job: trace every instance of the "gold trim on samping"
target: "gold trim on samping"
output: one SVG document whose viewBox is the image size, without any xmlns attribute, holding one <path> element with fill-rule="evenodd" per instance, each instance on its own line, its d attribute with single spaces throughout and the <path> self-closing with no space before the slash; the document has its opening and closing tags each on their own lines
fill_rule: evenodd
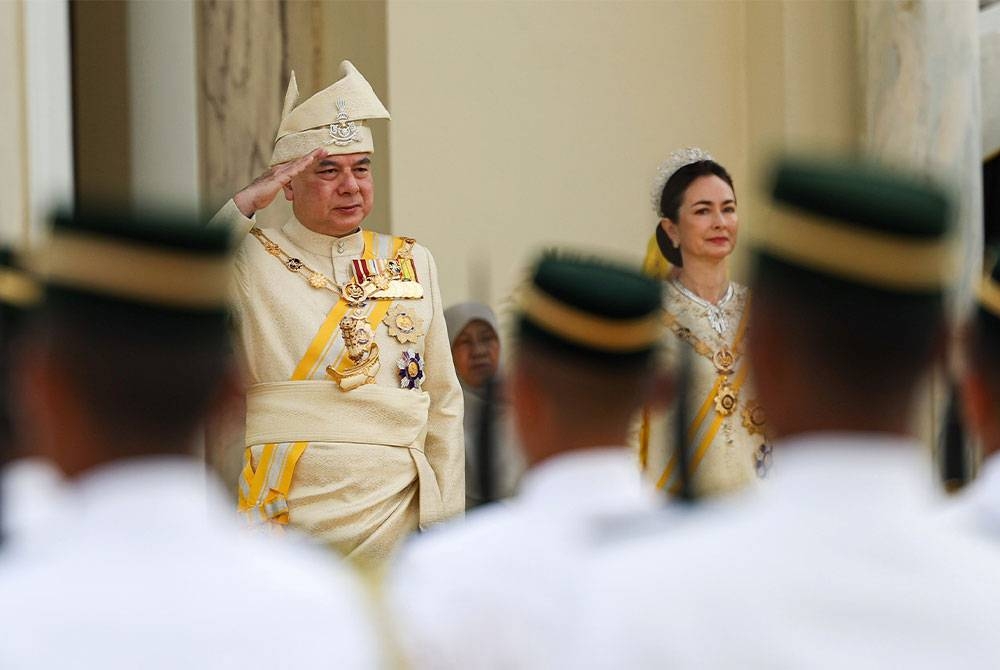
<svg viewBox="0 0 1000 670">
<path fill-rule="evenodd" d="M 23 273 L 6 269 L 0 269 L 0 302 L 20 307 L 28 306 L 38 301 L 41 294 L 40 289 L 36 282 L 29 278 Z"/>
<path fill-rule="evenodd" d="M 949 238 L 922 239 L 845 226 L 842 222 L 817 216 L 795 209 L 773 211 L 770 217 L 753 236 L 756 245 L 775 256 L 843 278 L 871 285 L 903 290 L 927 290 L 940 288 L 953 278 L 953 251 Z"/>
<path fill-rule="evenodd" d="M 142 302 L 177 307 L 200 308 L 222 307 L 226 302 L 231 274 L 232 260 L 229 255 L 204 255 L 153 247 L 124 240 L 111 240 L 83 234 L 61 232 L 54 235 L 40 261 L 43 276 L 52 284 L 87 290 Z"/>
<path fill-rule="evenodd" d="M 982 278 L 978 291 L 978 300 L 982 307 L 998 318 L 1000 318 L 1000 287 L 989 274 Z"/>
<path fill-rule="evenodd" d="M 626 320 L 603 319 L 558 302 L 547 294 L 531 285 L 525 286 L 519 300 L 521 308 L 527 318 L 555 334 L 577 344 L 604 349 L 609 351 L 626 352 L 636 351 L 651 346 L 659 340 L 662 331 L 658 312 L 642 318 Z"/>
</svg>

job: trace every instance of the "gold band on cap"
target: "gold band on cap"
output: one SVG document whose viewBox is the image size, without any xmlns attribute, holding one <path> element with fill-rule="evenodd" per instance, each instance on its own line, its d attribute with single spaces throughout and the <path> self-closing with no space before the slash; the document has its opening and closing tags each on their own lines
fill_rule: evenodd
<svg viewBox="0 0 1000 670">
<path fill-rule="evenodd" d="M 147 303 L 179 308 L 211 308 L 224 306 L 227 300 L 232 260 L 228 255 L 199 255 L 161 248 L 155 248 L 125 240 L 99 238 L 94 236 L 60 232 L 52 238 L 46 254 L 41 260 L 43 275 L 50 283 Z"/>
<path fill-rule="evenodd" d="M 25 307 L 38 301 L 40 294 L 40 290 L 36 282 L 30 279 L 23 273 L 8 269 L 0 268 L 0 302 L 19 307 Z"/>
<path fill-rule="evenodd" d="M 988 273 L 982 279 L 978 289 L 978 299 L 981 306 L 996 317 L 1000 319 L 1000 286 Z"/>
<path fill-rule="evenodd" d="M 662 328 L 658 312 L 638 319 L 622 320 L 604 319 L 563 304 L 530 284 L 524 288 L 519 300 L 522 311 L 527 318 L 551 333 L 574 343 L 611 352 L 635 352 L 651 346 L 659 340 Z"/>
<path fill-rule="evenodd" d="M 846 279 L 880 287 L 902 290 L 925 290 L 942 288 L 953 276 L 952 250 L 949 240 L 940 238 L 926 240 L 845 226 L 843 222 L 795 210 L 780 210 L 772 211 L 771 217 L 754 234 L 754 242 L 764 250 L 780 258 Z"/>
</svg>

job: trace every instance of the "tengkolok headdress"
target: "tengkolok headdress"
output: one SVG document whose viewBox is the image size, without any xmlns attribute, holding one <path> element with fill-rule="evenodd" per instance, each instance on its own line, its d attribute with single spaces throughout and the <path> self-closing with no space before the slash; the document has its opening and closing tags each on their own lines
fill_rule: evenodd
<svg viewBox="0 0 1000 670">
<path fill-rule="evenodd" d="M 274 166 L 306 155 L 317 148 L 322 148 L 331 154 L 370 153 L 374 151 L 372 132 L 365 122 L 370 119 L 390 118 L 389 113 L 378 98 L 370 84 L 351 62 L 344 60 L 340 66 L 342 78 L 295 107 L 299 93 L 294 72 L 291 73 L 283 107 L 282 118 L 276 137 L 270 165 Z"/>
</svg>

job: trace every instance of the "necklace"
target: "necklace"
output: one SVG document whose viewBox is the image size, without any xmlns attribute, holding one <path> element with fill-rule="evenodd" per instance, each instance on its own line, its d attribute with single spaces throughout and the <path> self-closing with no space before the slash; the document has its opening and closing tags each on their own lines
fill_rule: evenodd
<svg viewBox="0 0 1000 670">
<path fill-rule="evenodd" d="M 729 328 L 728 318 L 723 308 L 735 295 L 734 285 L 730 282 L 722 298 L 714 304 L 702 298 L 691 291 L 675 278 L 670 282 L 680 293 L 705 310 L 704 314 L 713 330 L 722 336 Z"/>
</svg>

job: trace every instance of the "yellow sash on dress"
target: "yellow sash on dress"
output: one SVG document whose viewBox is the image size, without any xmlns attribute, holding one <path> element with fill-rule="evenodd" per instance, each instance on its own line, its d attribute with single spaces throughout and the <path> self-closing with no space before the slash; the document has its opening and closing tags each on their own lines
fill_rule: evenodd
<svg viewBox="0 0 1000 670">
<path fill-rule="evenodd" d="M 270 522 L 283 525 L 289 523 L 287 497 L 296 465 L 309 443 L 305 441 L 290 443 L 265 443 L 257 468 L 253 467 L 251 448 L 247 446 L 244 453 L 244 466 L 240 476 L 238 509 L 251 523 Z M 291 382 L 311 379 L 328 356 L 339 334 L 339 325 L 350 307 L 342 296 L 329 312 L 291 376 Z M 367 320 L 374 333 L 392 305 L 392 300 L 375 301 Z M 364 250 L 361 258 L 368 260 L 375 257 L 376 233 L 363 230 Z M 345 351 L 340 351 L 333 364 L 339 372 L 345 370 L 352 364 Z M 404 243 L 404 238 L 393 238 L 392 253 L 393 258 Z"/>
<path fill-rule="evenodd" d="M 688 444 L 697 444 L 689 468 L 689 474 L 693 475 L 706 454 L 720 427 L 724 418 L 721 414 L 712 412 L 716 396 L 725 379 L 725 375 L 718 375 L 716 379 L 687 430 L 686 439 Z M 648 462 L 650 423 L 651 418 L 649 408 L 644 408 L 639 435 L 639 458 L 641 466 L 645 468 Z M 744 306 L 743 313 L 731 349 L 738 352 L 746 333 L 749 311 L 749 298 Z M 676 465 L 676 455 L 672 455 L 656 484 L 659 489 L 664 488 L 673 476 Z M 737 393 L 747 378 L 749 368 L 743 359 L 731 385 Z M 712 422 L 705 424 L 710 414 L 713 416 Z"/>
</svg>

